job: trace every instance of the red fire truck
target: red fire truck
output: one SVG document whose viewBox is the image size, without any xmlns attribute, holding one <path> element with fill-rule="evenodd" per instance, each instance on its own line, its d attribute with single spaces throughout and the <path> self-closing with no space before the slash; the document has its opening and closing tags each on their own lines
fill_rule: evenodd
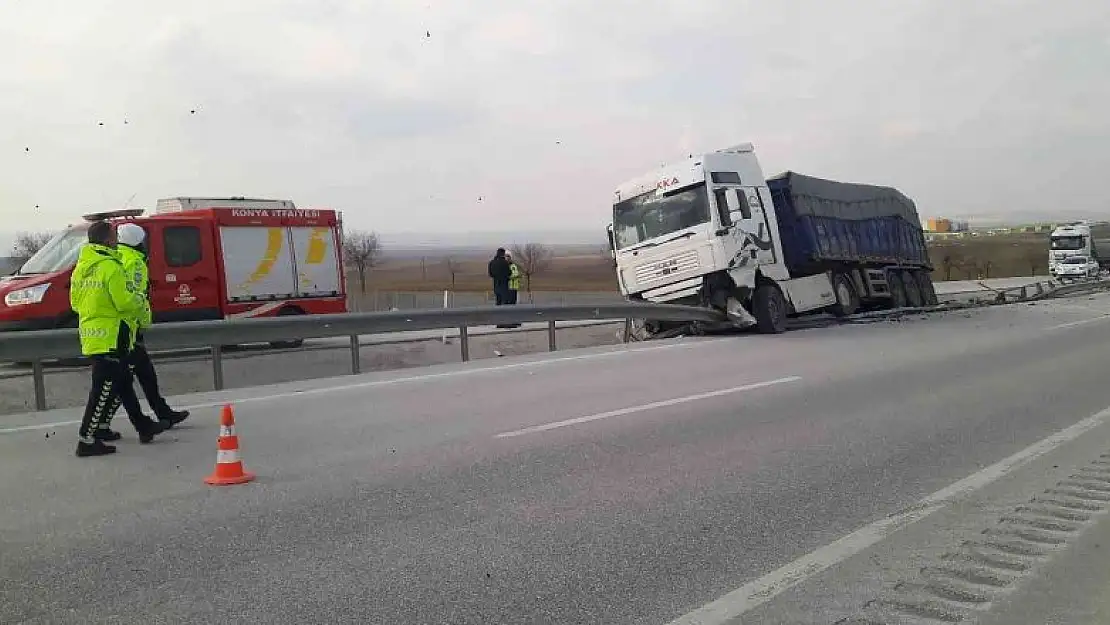
<svg viewBox="0 0 1110 625">
<path fill-rule="evenodd" d="M 81 246 L 85 243 L 88 224 L 105 218 L 116 224 L 130 222 L 142 226 L 147 234 L 151 298 L 156 322 L 203 320 L 287 315 L 346 313 L 346 288 L 343 267 L 341 218 L 335 210 L 297 209 L 291 201 L 238 198 L 173 198 L 159 201 L 154 214 L 145 216 L 142 209 L 97 213 L 84 216 L 85 223 L 69 227 L 47 243 L 14 274 L 0 280 L 0 331 L 76 327 L 76 318 L 69 305 L 69 279 Z M 275 346 L 296 346 L 300 341 L 274 342 Z"/>
</svg>

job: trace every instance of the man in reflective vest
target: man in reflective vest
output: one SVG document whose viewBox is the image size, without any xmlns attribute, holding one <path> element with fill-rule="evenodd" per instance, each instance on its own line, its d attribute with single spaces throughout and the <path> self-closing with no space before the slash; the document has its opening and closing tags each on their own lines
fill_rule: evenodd
<svg viewBox="0 0 1110 625">
<path fill-rule="evenodd" d="M 511 252 L 506 251 L 505 258 L 509 266 L 509 277 L 506 304 L 515 306 L 518 302 L 518 295 L 521 284 L 521 272 L 518 266 L 513 260 Z M 512 324 L 505 324 L 501 327 L 512 328 L 516 328 L 521 326 L 520 322 Z"/>
<path fill-rule="evenodd" d="M 146 234 L 142 227 L 132 223 L 125 223 L 118 226 L 116 232 L 118 245 L 116 249 L 125 274 L 132 282 L 135 292 L 142 296 L 143 306 L 141 314 L 128 321 L 133 330 L 134 340 L 127 362 L 133 375 L 138 381 L 149 404 L 159 421 L 167 424 L 167 429 L 189 417 L 188 411 L 174 411 L 168 404 L 160 392 L 155 368 L 145 347 L 143 330 L 152 324 L 152 309 L 149 297 L 149 274 L 144 246 Z M 118 396 L 110 409 L 107 422 L 101 422 L 98 434 L 106 440 L 116 440 L 121 436 L 110 430 L 110 422 L 121 404 Z"/>
<path fill-rule="evenodd" d="M 82 247 L 71 278 L 70 305 L 77 315 L 82 354 L 92 359 L 92 385 L 80 427 L 76 455 L 80 457 L 97 456 L 114 453 L 116 449 L 97 436 L 100 424 L 108 418 L 108 410 L 118 396 L 143 443 L 151 442 L 155 435 L 167 429 L 165 424 L 155 422 L 143 414 L 132 386 L 132 379 L 125 362 L 132 345 L 134 331 L 128 321 L 142 314 L 143 302 L 126 276 L 115 248 L 115 236 L 111 223 L 100 221 L 89 225 L 88 244 Z"/>
<path fill-rule="evenodd" d="M 506 252 L 505 258 L 509 265 L 510 275 L 508 285 L 509 292 L 507 304 L 514 305 L 518 303 L 518 295 L 521 285 L 521 272 L 518 265 L 514 262 L 512 257 L 511 252 Z"/>
</svg>

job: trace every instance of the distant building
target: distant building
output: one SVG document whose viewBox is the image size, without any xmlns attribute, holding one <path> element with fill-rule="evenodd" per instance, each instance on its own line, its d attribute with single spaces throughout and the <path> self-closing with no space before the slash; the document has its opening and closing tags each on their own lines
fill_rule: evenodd
<svg viewBox="0 0 1110 625">
<path fill-rule="evenodd" d="M 943 218 L 937 218 L 929 218 L 926 225 L 926 228 L 929 232 L 942 233 L 952 232 L 952 223 L 950 220 Z"/>
<path fill-rule="evenodd" d="M 968 220 L 956 220 L 940 217 L 928 218 L 924 228 L 929 232 L 940 233 L 957 233 L 968 232 L 970 229 Z"/>
</svg>

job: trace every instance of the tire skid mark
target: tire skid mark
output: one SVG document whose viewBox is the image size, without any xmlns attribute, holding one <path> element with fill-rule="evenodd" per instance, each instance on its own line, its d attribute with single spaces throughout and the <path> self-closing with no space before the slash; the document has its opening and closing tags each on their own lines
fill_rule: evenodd
<svg viewBox="0 0 1110 625">
<path fill-rule="evenodd" d="M 1027 502 L 1017 505 L 997 518 L 995 525 L 982 530 L 980 537 L 969 541 L 925 564 L 911 578 L 900 580 L 884 589 L 857 614 L 839 621 L 835 625 L 934 625 L 940 623 L 972 623 L 996 601 L 1012 591 L 1041 565 L 1104 517 L 1110 507 L 1110 453 L 1104 453 Z"/>
</svg>

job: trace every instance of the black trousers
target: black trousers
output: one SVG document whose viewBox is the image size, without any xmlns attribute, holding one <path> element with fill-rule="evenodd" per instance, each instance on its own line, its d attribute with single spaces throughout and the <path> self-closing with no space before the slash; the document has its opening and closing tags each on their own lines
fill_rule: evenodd
<svg viewBox="0 0 1110 625">
<path fill-rule="evenodd" d="M 84 442 L 92 442 L 92 434 L 99 428 L 107 426 L 115 409 L 122 403 L 132 424 L 139 433 L 149 432 L 154 426 L 153 422 L 143 414 L 133 387 L 133 379 L 125 360 L 126 356 L 116 352 L 112 353 L 92 356 L 92 383 L 89 396 L 79 430 L 79 438 Z"/>
<path fill-rule="evenodd" d="M 160 416 L 170 413 L 170 407 L 160 392 L 155 368 L 140 335 L 138 340 L 130 353 L 127 361 L 136 380 L 137 379 L 147 401 L 155 415 Z"/>
<path fill-rule="evenodd" d="M 496 305 L 504 305 L 508 304 L 509 296 L 509 291 L 507 282 L 503 284 L 495 282 L 493 287 L 494 289 L 495 299 Z"/>
<path fill-rule="evenodd" d="M 125 360 L 128 377 L 131 382 L 131 391 L 134 395 L 133 381 L 137 379 L 147 401 L 156 416 L 161 417 L 170 412 L 170 407 L 160 392 L 155 368 L 143 342 L 141 334 Z M 117 395 L 109 409 L 108 419 L 101 424 L 102 428 L 107 429 L 124 399 Z M 134 423 L 130 410 L 128 410 L 129 419 Z"/>
<path fill-rule="evenodd" d="M 514 289 L 509 289 L 506 304 L 511 305 L 516 305 L 518 302 L 518 290 Z"/>
</svg>

